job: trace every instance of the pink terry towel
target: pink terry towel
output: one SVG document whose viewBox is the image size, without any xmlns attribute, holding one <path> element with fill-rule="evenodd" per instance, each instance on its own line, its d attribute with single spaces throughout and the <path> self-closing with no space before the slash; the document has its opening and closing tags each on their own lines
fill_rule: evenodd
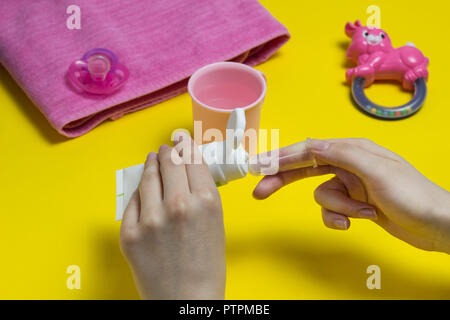
<svg viewBox="0 0 450 320">
<path fill-rule="evenodd" d="M 56 129 L 65 136 L 76 137 L 86 133 L 106 119 L 117 119 L 123 115 L 161 102 L 185 91 L 188 77 L 197 69 L 207 64 L 220 61 L 235 60 L 253 66 L 266 60 L 289 39 L 289 32 L 256 0 L 40 0 L 0 1 L 0 61 Z M 110 49 L 130 71 L 130 77 L 123 88 L 109 96 L 100 96 L 89 94 L 79 93 L 66 81 L 66 72 L 72 62 L 81 58 L 88 50 L 99 47 Z M 67 7 L 74 4 L 81 8 L 81 29 L 68 30 L 66 21 L 70 15 L 66 13 Z"/>
</svg>

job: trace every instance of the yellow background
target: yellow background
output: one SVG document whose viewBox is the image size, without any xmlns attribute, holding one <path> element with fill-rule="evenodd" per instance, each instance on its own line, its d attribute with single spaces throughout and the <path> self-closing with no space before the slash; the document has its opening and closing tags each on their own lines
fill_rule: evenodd
<svg viewBox="0 0 450 320">
<path fill-rule="evenodd" d="M 307 138 L 367 137 L 402 155 L 433 181 L 450 190 L 450 172 L 447 165 L 450 154 L 449 52 L 448 29 L 449 2 L 414 0 L 340 1 L 287 1 L 263 0 L 263 5 L 291 31 L 292 39 L 275 56 L 257 68 L 267 74 L 269 89 L 262 115 L 262 128 L 280 128 L 281 146 Z M 128 267 L 120 252 L 118 239 L 120 223 L 115 222 L 115 170 L 143 162 L 148 152 L 169 141 L 171 130 L 182 127 L 192 129 L 190 99 L 186 93 L 169 101 L 124 117 L 118 121 L 105 123 L 82 137 L 67 139 L 57 134 L 5 71 L 1 69 L 0 101 L 1 105 L 0 130 L 0 229 L 0 298 L 123 299 L 138 298 Z M 319 177 L 291 185 L 265 201 L 255 201 L 250 195 L 258 179 L 251 177 L 220 188 L 223 202 L 227 237 L 227 299 L 285 299 L 450 298 L 450 260 L 448 255 L 420 251 L 392 237 L 373 223 L 366 221 L 352 221 L 351 231 L 346 232 L 334 231 L 323 227 L 319 208 L 312 196 L 314 188 L 330 177 Z M 396 47 L 412 41 L 431 59 L 429 97 L 422 111 L 407 120 L 389 122 L 376 120 L 359 112 L 351 102 L 349 86 L 344 85 L 346 37 L 344 31 L 345 22 L 359 18 L 365 23 L 367 7 L 374 3 L 381 8 L 382 27 L 388 31 Z M 368 96 L 380 103 L 398 104 L 411 98 L 397 86 L 379 84 L 368 91 Z M 366 268 L 373 263 L 381 267 L 381 290 L 368 290 Z M 81 290 L 68 290 L 66 268 L 70 265 L 81 266 Z"/>
</svg>

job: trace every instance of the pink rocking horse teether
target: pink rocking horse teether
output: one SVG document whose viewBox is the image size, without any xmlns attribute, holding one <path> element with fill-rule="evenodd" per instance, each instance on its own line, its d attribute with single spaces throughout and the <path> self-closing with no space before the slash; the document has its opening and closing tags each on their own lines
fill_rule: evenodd
<svg viewBox="0 0 450 320">
<path fill-rule="evenodd" d="M 378 28 L 362 26 L 358 20 L 353 24 L 349 22 L 345 27 L 345 32 L 352 40 L 347 52 L 347 58 L 358 65 L 356 67 L 348 69 L 346 73 L 347 82 L 352 83 L 352 90 L 353 96 L 359 106 L 366 112 L 376 117 L 386 119 L 398 119 L 407 117 L 418 111 L 421 107 L 426 99 L 428 74 L 427 68 L 429 61 L 411 42 L 405 46 L 397 48 L 393 47 L 390 39 L 386 32 Z M 368 87 L 376 80 L 395 80 L 401 82 L 404 89 L 409 91 L 416 90 L 413 99 L 405 105 L 391 108 L 380 106 L 370 101 L 364 93 L 364 87 Z"/>
</svg>

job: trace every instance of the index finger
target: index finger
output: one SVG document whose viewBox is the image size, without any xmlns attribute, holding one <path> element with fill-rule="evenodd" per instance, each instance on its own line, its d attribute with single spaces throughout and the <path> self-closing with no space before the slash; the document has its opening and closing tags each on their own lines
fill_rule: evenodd
<svg viewBox="0 0 450 320">
<path fill-rule="evenodd" d="M 281 172 L 275 175 L 268 175 L 263 178 L 258 184 L 254 190 L 253 195 L 256 199 L 261 200 L 266 198 L 283 187 L 289 184 L 298 180 L 307 178 L 315 176 L 330 174 L 334 173 L 334 167 L 326 165 L 314 168 L 312 167 L 301 168 L 294 170 L 289 171 Z"/>
<path fill-rule="evenodd" d="M 144 215 L 152 213 L 153 209 L 159 205 L 162 201 L 163 197 L 163 193 L 162 189 L 160 172 L 159 168 L 158 155 L 154 152 L 150 152 L 145 163 L 144 169 L 138 189 L 141 200 L 142 211 Z"/>
<path fill-rule="evenodd" d="M 163 188 L 163 196 L 164 200 L 168 199 L 175 196 L 189 192 L 189 187 L 186 172 L 185 165 L 180 157 L 176 151 L 172 148 L 167 145 L 162 145 L 159 150 L 158 158 L 160 167 L 160 172 L 162 180 Z"/>
<path fill-rule="evenodd" d="M 183 132 L 177 132 L 175 135 L 175 149 L 179 152 L 181 157 L 184 159 L 189 186 L 192 193 L 199 192 L 203 192 L 207 188 L 211 188 L 215 189 L 216 187 L 208 167 L 197 145 L 189 135 Z"/>
<path fill-rule="evenodd" d="M 301 168 L 312 167 L 317 167 L 318 164 L 325 164 L 323 163 L 317 163 L 313 153 L 310 151 L 309 146 L 310 139 L 281 148 L 257 155 L 249 160 L 249 169 L 253 174 L 260 175 L 273 175 L 277 173 Z"/>
</svg>

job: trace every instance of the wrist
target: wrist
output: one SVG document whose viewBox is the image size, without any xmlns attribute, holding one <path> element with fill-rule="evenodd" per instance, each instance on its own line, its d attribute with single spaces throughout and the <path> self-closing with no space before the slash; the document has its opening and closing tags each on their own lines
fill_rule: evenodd
<svg viewBox="0 0 450 320">
<path fill-rule="evenodd" d="M 433 217 L 434 231 L 435 233 L 433 237 L 433 249 L 436 251 L 445 252 L 450 254 L 450 192 L 447 191 L 437 186 L 437 190 L 435 195 L 432 199 L 431 205 L 432 207 L 431 211 Z"/>
<path fill-rule="evenodd" d="M 180 287 L 176 287 L 170 286 L 163 288 L 160 290 L 151 290 L 148 288 L 140 288 L 138 287 L 141 299 L 146 300 L 225 300 L 225 288 L 221 286 L 219 287 L 214 286 L 192 285 L 184 284 Z"/>
</svg>

